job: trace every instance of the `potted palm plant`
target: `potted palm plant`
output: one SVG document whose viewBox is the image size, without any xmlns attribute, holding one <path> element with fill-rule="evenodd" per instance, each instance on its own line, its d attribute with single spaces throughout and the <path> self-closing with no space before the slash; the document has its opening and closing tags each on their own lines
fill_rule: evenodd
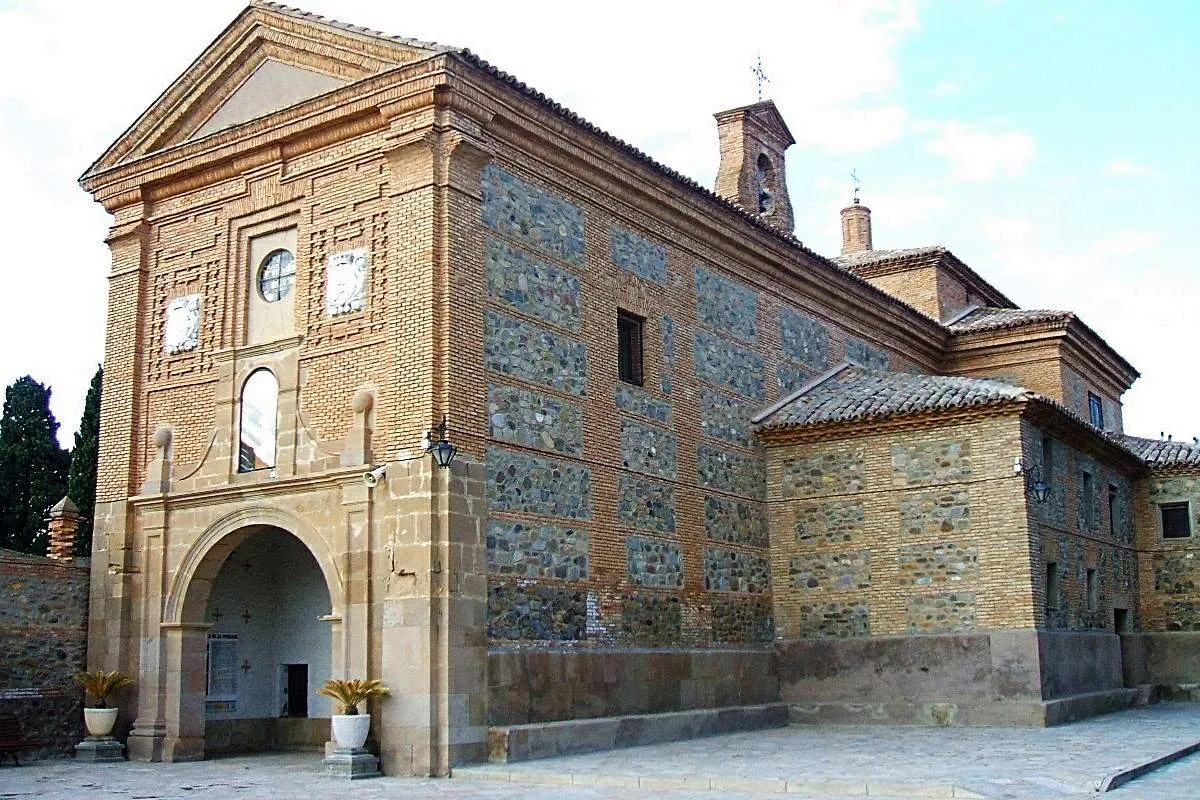
<svg viewBox="0 0 1200 800">
<path fill-rule="evenodd" d="M 84 708 L 85 727 L 89 736 L 96 737 L 105 737 L 110 735 L 115 723 L 118 707 L 108 707 L 108 696 L 119 689 L 134 684 L 134 679 L 127 674 L 117 671 L 108 672 L 101 670 L 79 672 L 72 676 L 73 680 L 84 688 L 87 694 L 92 696 L 95 700 L 94 706 Z"/>
<path fill-rule="evenodd" d="M 371 697 L 386 696 L 391 691 L 378 680 L 354 679 L 330 679 L 319 689 L 319 693 L 332 699 L 342 707 L 342 713 L 333 715 L 331 723 L 333 738 L 339 747 L 348 748 L 361 748 L 365 743 L 370 725 L 370 714 L 359 714 L 358 705 Z"/>
</svg>

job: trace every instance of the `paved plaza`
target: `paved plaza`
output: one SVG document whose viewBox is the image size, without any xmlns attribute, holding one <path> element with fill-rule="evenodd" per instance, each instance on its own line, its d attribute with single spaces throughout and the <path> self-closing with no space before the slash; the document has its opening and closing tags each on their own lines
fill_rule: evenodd
<svg viewBox="0 0 1200 800">
<path fill-rule="evenodd" d="M 317 754 L 286 753 L 237 757 L 189 764 L 85 764 L 62 760 L 0 768 L 0 800 L 19 798 L 125 800 L 196 798 L 304 798 L 308 800 L 374 800 L 378 798 L 461 798 L 465 800 L 607 798 L 690 800 L 750 800 L 786 796 L 837 798 L 963 797 L 1026 800 L 1059 800 L 1088 796 L 1128 771 L 1200 745 L 1200 705 L 1172 704 L 1133 710 L 1051 729 L 942 729 L 898 727 L 795 727 L 508 765 L 488 765 L 459 769 L 451 780 L 383 778 L 351 783 L 323 776 Z M 1200 796 L 1200 756 L 1182 758 L 1117 787 L 1106 795 L 1114 800 L 1191 800 Z"/>
</svg>

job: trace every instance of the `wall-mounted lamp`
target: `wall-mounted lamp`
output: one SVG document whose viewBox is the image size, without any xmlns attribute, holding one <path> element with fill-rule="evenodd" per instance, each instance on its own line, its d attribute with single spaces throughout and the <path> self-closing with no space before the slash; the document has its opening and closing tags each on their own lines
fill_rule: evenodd
<svg viewBox="0 0 1200 800">
<path fill-rule="evenodd" d="M 1042 478 L 1040 467 L 1034 466 L 1027 471 L 1026 478 L 1026 492 L 1031 495 L 1036 503 L 1042 504 L 1046 503 L 1050 495 L 1050 487 Z"/>
<path fill-rule="evenodd" d="M 433 456 L 435 464 L 439 467 L 446 468 L 450 466 L 457 454 L 457 447 L 448 440 L 447 435 L 448 424 L 447 415 L 443 413 L 443 418 L 435 429 L 431 429 L 423 444 L 425 451 Z M 436 431 L 437 440 L 433 440 Z"/>
</svg>

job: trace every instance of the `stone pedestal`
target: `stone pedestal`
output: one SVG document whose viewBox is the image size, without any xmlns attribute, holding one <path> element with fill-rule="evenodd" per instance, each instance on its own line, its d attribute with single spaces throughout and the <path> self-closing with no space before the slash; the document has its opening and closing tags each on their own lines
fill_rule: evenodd
<svg viewBox="0 0 1200 800">
<path fill-rule="evenodd" d="M 75 746 L 75 759 L 82 762 L 116 762 L 123 761 L 123 745 L 112 736 L 98 737 L 89 737 Z"/>
<path fill-rule="evenodd" d="M 380 777 L 379 759 L 364 748 L 349 748 L 335 747 L 332 753 L 323 760 L 326 768 L 326 774 L 333 777 L 351 780 Z"/>
</svg>

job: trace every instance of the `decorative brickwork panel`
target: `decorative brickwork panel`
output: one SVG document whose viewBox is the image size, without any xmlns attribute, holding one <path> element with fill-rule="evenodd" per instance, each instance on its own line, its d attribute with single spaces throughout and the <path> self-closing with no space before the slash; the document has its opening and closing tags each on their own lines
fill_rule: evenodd
<svg viewBox="0 0 1200 800">
<path fill-rule="evenodd" d="M 968 479 L 972 473 L 970 446 L 969 442 L 944 441 L 910 444 L 892 444 L 891 457 L 893 472 L 893 484 L 899 487 L 958 482 Z"/>
<path fill-rule="evenodd" d="M 587 628 L 587 594 L 583 591 L 541 584 L 496 585 L 488 589 L 488 637 L 493 640 L 560 641 L 585 640 Z"/>
<path fill-rule="evenodd" d="M 643 278 L 659 283 L 665 284 L 667 279 L 666 266 L 666 248 L 624 228 L 614 227 L 612 234 L 611 259 L 616 265 Z"/>
<path fill-rule="evenodd" d="M 773 642 L 775 634 L 771 604 L 766 601 L 750 599 L 722 598 L 715 601 L 712 608 L 712 638 L 715 643 L 728 644 L 767 644 Z"/>
<path fill-rule="evenodd" d="M 756 409 L 701 386 L 699 400 L 700 427 L 704 434 L 746 447 L 751 446 L 751 426 L 750 419 Z"/>
<path fill-rule="evenodd" d="M 865 549 L 838 553 L 817 553 L 794 555 L 789 566 L 789 579 L 792 587 L 808 591 L 839 591 L 871 588 L 871 550 Z"/>
<path fill-rule="evenodd" d="M 705 518 L 706 534 L 709 539 L 723 541 L 753 547 L 768 547 L 768 537 L 765 513 L 760 505 L 708 495 L 705 499 Z"/>
<path fill-rule="evenodd" d="M 778 365 L 776 372 L 776 378 L 781 397 L 795 392 L 814 378 L 813 374 L 788 362 L 783 362 Z"/>
<path fill-rule="evenodd" d="M 857 602 L 849 601 L 806 604 L 800 606 L 799 636 L 803 638 L 840 638 L 861 637 L 870 635 L 869 606 L 866 602 Z"/>
<path fill-rule="evenodd" d="M 493 385 L 489 386 L 488 407 L 490 434 L 493 438 L 573 456 L 580 457 L 583 451 L 582 412 L 578 405 L 521 388 Z"/>
<path fill-rule="evenodd" d="M 677 442 L 673 433 L 656 427 L 642 424 L 633 420 L 626 419 L 621 422 L 621 456 L 624 467 L 635 471 L 664 478 L 674 479 L 677 474 Z"/>
<path fill-rule="evenodd" d="M 489 447 L 486 458 L 486 493 L 489 509 L 502 512 L 528 513 L 542 516 L 585 519 L 591 517 L 591 502 L 590 471 L 585 467 L 568 462 L 544 458 L 501 448 Z"/>
<path fill-rule="evenodd" d="M 671 421 L 672 407 L 669 402 L 657 398 L 642 390 L 632 386 L 623 384 L 617 387 L 615 394 L 615 401 L 618 408 L 643 417 L 653 422 L 665 425 Z"/>
<path fill-rule="evenodd" d="M 829 330 L 825 324 L 789 308 L 783 306 L 780 317 L 782 350 L 785 357 L 804 365 L 815 372 L 828 368 L 830 359 Z"/>
<path fill-rule="evenodd" d="M 621 599 L 622 637 L 625 642 L 646 645 L 657 645 L 678 644 L 682 638 L 682 604 L 679 597 L 660 593 L 624 595 Z"/>
<path fill-rule="evenodd" d="M 507 315 L 488 309 L 485 314 L 485 364 L 488 369 L 544 385 L 556 390 L 581 396 L 586 394 L 587 379 L 586 358 L 586 347 L 582 342 L 557 334 Z"/>
<path fill-rule="evenodd" d="M 549 191 L 515 176 L 494 164 L 490 164 L 482 169 L 482 222 L 491 229 L 504 234 L 550 256 L 575 266 L 585 266 L 585 236 L 584 215 L 581 209 Z"/>
<path fill-rule="evenodd" d="M 694 339 L 695 368 L 697 377 L 715 385 L 725 387 L 742 396 L 760 401 L 765 400 L 764 375 L 764 362 L 762 356 L 745 347 L 705 331 L 696 331 Z"/>
<path fill-rule="evenodd" d="M 849 543 L 858 539 L 865 529 L 865 514 L 863 502 L 839 500 L 822 503 L 799 505 L 795 507 L 795 525 L 796 541 L 802 545 L 821 544 Z"/>
<path fill-rule="evenodd" d="M 885 371 L 890 370 L 891 360 L 889 354 L 860 340 L 851 337 L 847 339 L 846 350 L 846 362 L 873 369 Z"/>
<path fill-rule="evenodd" d="M 1165 552 L 1155 553 L 1153 557 L 1154 586 L 1157 593 L 1169 595 L 1181 595 L 1195 593 L 1200 585 L 1200 559 L 1196 552 Z"/>
<path fill-rule="evenodd" d="M 659 588 L 679 588 L 683 586 L 683 562 L 680 547 L 674 543 L 636 536 L 630 536 L 627 541 L 627 553 L 628 575 L 631 583 L 641 586 Z"/>
<path fill-rule="evenodd" d="M 952 542 L 943 542 L 938 544 L 905 546 L 900 547 L 898 552 L 899 578 L 906 583 L 918 586 L 936 585 L 977 579 L 979 575 L 978 548 L 974 545 L 962 545 Z"/>
<path fill-rule="evenodd" d="M 488 236 L 485 247 L 485 259 L 488 295 L 507 303 L 523 314 L 541 318 L 547 322 L 576 332 L 580 331 L 580 280 L 570 273 L 531 257 L 523 251 Z"/>
<path fill-rule="evenodd" d="M 765 501 L 765 484 L 762 458 L 725 450 L 701 444 L 698 449 L 698 469 L 699 483 L 704 486 L 733 494 Z"/>
<path fill-rule="evenodd" d="M 966 488 L 939 492 L 929 492 L 900 499 L 899 508 L 902 535 L 911 536 L 933 535 L 966 531 L 970 524 L 969 496 Z"/>
<path fill-rule="evenodd" d="M 860 448 L 849 451 L 836 451 L 824 452 L 788 459 L 782 463 L 782 493 L 784 498 L 789 498 L 836 494 L 847 494 L 862 491 L 865 487 L 864 450 Z"/>
<path fill-rule="evenodd" d="M 705 587 L 710 591 L 716 591 L 757 594 L 770 591 L 770 568 L 768 559 L 762 556 L 725 548 L 708 547 L 705 552 Z"/>
<path fill-rule="evenodd" d="M 906 603 L 906 623 L 908 632 L 912 634 L 931 634 L 960 632 L 973 630 L 976 626 L 976 596 L 968 591 L 935 595 L 917 595 L 909 597 Z"/>
<path fill-rule="evenodd" d="M 187 378 L 198 378 L 212 373 L 211 354 L 221 347 L 221 324 L 225 306 L 223 288 L 227 275 L 223 262 L 215 260 L 177 268 L 170 272 L 156 273 L 153 278 L 153 294 L 156 304 L 150 313 L 151 341 L 160 342 L 161 346 L 150 348 L 145 355 L 148 376 L 152 384 Z"/>
<path fill-rule="evenodd" d="M 307 281 L 309 286 L 307 301 L 304 305 L 306 322 L 306 346 L 314 349 L 339 345 L 362 337 L 384 335 L 387 331 L 388 320 L 395 289 L 388 270 L 366 266 L 381 254 L 390 253 L 389 216 L 378 201 L 374 199 L 361 205 L 363 213 L 336 224 L 321 216 L 321 226 L 311 230 L 308 237 Z M 330 277 L 340 277 L 329 270 L 330 260 L 349 251 L 362 251 L 364 265 L 362 295 L 360 306 L 331 316 L 328 305 L 330 294 L 342 296 L 341 287 L 331 283 Z M 322 207 L 316 206 L 313 213 L 319 215 Z M 344 180 L 353 180 L 352 176 L 342 175 Z M 303 286 L 298 275 L 296 285 Z"/>
<path fill-rule="evenodd" d="M 697 318 L 700 324 L 742 340 L 753 343 L 756 339 L 757 301 L 756 294 L 742 285 L 704 267 L 697 266 L 695 270 Z"/>
<path fill-rule="evenodd" d="M 545 524 L 540 525 L 504 520 L 490 520 L 486 537 L 488 570 L 490 574 L 506 577 L 531 578 L 552 578 L 566 580 L 580 580 L 589 577 L 589 557 L 590 539 L 589 532 L 582 528 Z"/>
<path fill-rule="evenodd" d="M 663 366 L 661 377 L 661 389 L 664 394 L 671 394 L 672 390 L 671 377 L 676 365 L 676 327 L 673 318 L 668 315 L 663 315 L 661 323 Z"/>
<path fill-rule="evenodd" d="M 637 528 L 665 533 L 672 533 L 676 530 L 675 497 L 675 487 L 624 475 L 620 477 L 619 488 L 618 515 L 622 523 Z"/>
</svg>

